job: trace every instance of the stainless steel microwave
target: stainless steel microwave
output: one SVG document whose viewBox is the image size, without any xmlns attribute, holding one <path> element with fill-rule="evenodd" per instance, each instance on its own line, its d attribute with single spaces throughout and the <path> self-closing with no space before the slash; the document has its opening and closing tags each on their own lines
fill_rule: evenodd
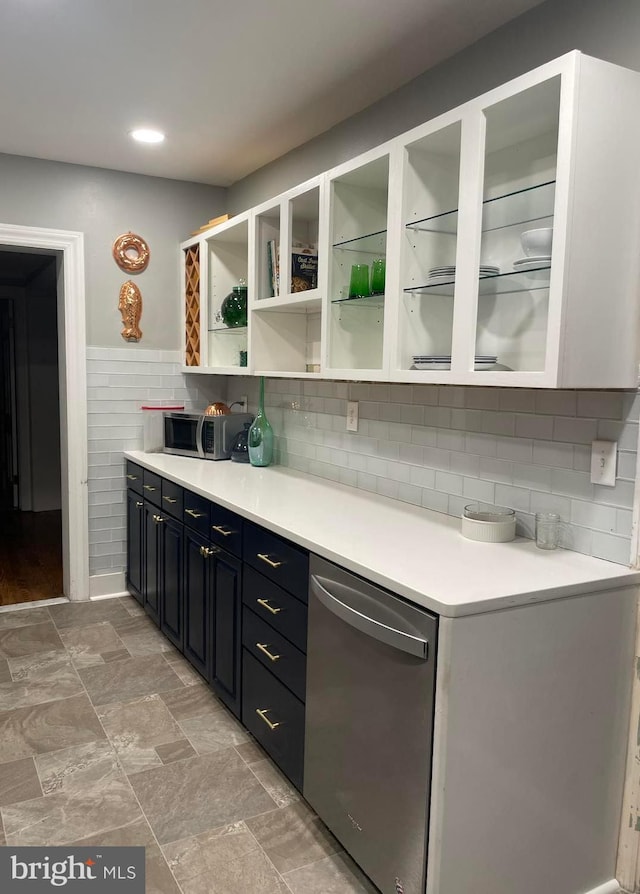
<svg viewBox="0 0 640 894">
<path fill-rule="evenodd" d="M 234 413 L 217 416 L 209 416 L 201 413 L 165 412 L 163 416 L 164 432 L 164 453 L 214 460 L 229 459 L 235 438 L 247 422 L 252 423 L 253 415 L 244 413 Z"/>
</svg>

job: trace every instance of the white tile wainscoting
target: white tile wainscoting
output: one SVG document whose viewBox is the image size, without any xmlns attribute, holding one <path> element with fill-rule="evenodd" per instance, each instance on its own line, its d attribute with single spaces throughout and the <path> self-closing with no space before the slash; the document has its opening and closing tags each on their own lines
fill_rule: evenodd
<svg viewBox="0 0 640 894">
<path fill-rule="evenodd" d="M 92 597 L 115 591 L 111 575 L 118 575 L 120 583 L 116 590 L 123 590 L 126 559 L 126 512 L 123 450 L 143 448 L 143 418 L 142 405 L 184 404 L 186 409 L 202 409 L 213 400 L 225 399 L 226 382 L 212 376 L 186 376 L 181 372 L 182 356 L 180 351 L 149 350 L 133 345 L 119 349 L 87 347 L 87 361 L 89 549 Z"/>
<path fill-rule="evenodd" d="M 296 469 L 458 517 L 465 504 L 478 500 L 510 506 L 517 510 L 519 533 L 532 538 L 536 511 L 557 511 L 563 520 L 561 544 L 566 548 L 623 564 L 629 564 L 640 402 L 637 392 L 601 391 L 553 391 L 417 385 L 370 384 L 281 379 L 266 380 L 266 410 L 276 434 L 276 461 Z M 591 441 L 597 438 L 618 441 L 617 478 L 614 488 L 590 484 Z M 250 410 L 255 410 L 257 387 L 254 378 L 229 379 L 227 398 L 231 400 L 249 393 Z M 345 431 L 346 399 L 359 401 L 359 432 Z"/>
</svg>

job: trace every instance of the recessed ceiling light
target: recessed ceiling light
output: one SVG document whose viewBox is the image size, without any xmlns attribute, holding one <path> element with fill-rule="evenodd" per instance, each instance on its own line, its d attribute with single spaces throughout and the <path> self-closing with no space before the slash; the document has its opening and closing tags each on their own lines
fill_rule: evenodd
<svg viewBox="0 0 640 894">
<path fill-rule="evenodd" d="M 151 129 L 143 128 L 139 129 L 136 129 L 130 132 L 130 136 L 135 140 L 139 142 L 154 144 L 163 142 L 165 139 L 165 134 L 159 131 Z"/>
</svg>

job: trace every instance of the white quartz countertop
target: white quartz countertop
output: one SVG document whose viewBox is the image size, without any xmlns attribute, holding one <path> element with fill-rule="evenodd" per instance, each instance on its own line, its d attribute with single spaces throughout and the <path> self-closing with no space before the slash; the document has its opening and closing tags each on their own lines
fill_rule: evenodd
<svg viewBox="0 0 640 894">
<path fill-rule="evenodd" d="M 562 549 L 548 552 L 537 549 L 531 540 L 519 538 L 509 543 L 478 543 L 461 537 L 459 519 L 276 466 L 261 468 L 225 461 L 219 462 L 129 450 L 124 455 L 136 463 L 247 518 L 324 557 L 436 613 L 450 617 L 463 616 L 595 591 L 634 585 L 640 582 L 640 573 L 620 565 Z"/>
</svg>

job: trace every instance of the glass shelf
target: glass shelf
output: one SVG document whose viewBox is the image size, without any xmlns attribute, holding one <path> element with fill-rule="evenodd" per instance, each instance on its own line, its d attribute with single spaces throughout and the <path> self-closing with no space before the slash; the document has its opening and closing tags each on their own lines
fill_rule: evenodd
<svg viewBox="0 0 640 894">
<path fill-rule="evenodd" d="M 364 307 L 375 308 L 380 308 L 384 307 L 384 294 L 361 297 L 344 297 L 331 300 L 331 303 L 344 306 Z"/>
<path fill-rule="evenodd" d="M 554 211 L 555 179 L 537 185 L 514 191 L 483 201 L 483 212 L 482 231 L 486 232 L 507 227 L 532 223 L 552 217 Z M 456 235 L 458 226 L 458 208 L 406 224 L 405 228 L 418 231 Z"/>
<path fill-rule="evenodd" d="M 532 291 L 549 288 L 549 277 L 550 265 L 537 267 L 529 271 L 508 272 L 479 278 L 479 294 L 489 296 L 497 294 L 503 294 Z M 455 279 L 447 281 L 434 284 L 427 284 L 403 289 L 405 294 L 436 295 L 454 297 Z"/>
<path fill-rule="evenodd" d="M 384 255 L 386 251 L 386 229 L 368 234 L 352 239 L 340 242 L 334 243 L 332 247 L 337 250 L 341 250 L 373 254 L 377 256 Z"/>
<path fill-rule="evenodd" d="M 207 331 L 219 334 L 238 333 L 240 334 L 247 333 L 247 326 L 230 327 L 222 325 L 212 327 Z"/>
</svg>

